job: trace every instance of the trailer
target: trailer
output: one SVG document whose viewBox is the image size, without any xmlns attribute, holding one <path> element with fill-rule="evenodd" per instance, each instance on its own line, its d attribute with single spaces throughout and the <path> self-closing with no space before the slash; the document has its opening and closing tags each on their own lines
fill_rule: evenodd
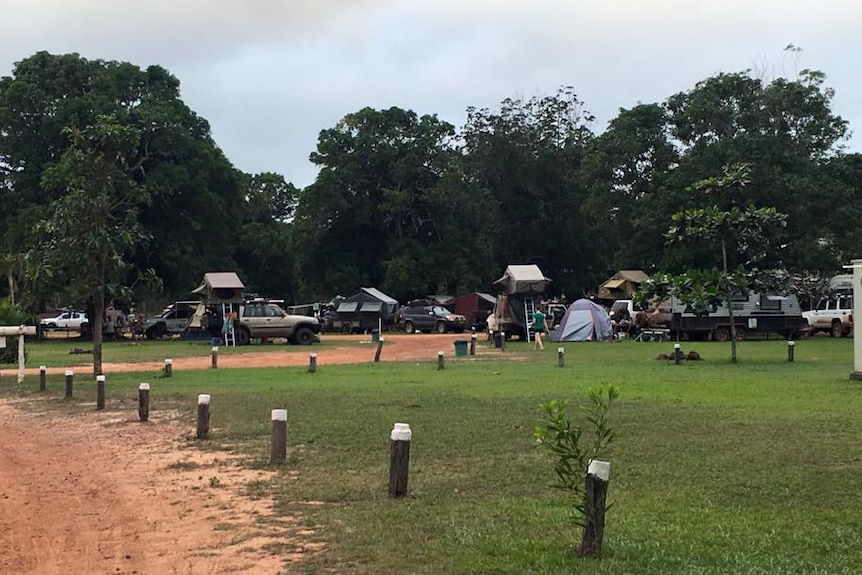
<svg viewBox="0 0 862 575">
<path fill-rule="evenodd" d="M 804 331 L 806 324 L 796 297 L 750 292 L 730 297 L 737 340 L 743 340 L 747 335 L 776 333 L 787 339 L 791 339 L 794 335 Z M 730 341 L 730 320 L 727 305 L 723 303 L 706 310 L 695 310 L 672 297 L 659 306 L 657 316 L 662 319 L 656 323 L 662 323 L 670 330 L 671 336 L 677 339 Z"/>
</svg>

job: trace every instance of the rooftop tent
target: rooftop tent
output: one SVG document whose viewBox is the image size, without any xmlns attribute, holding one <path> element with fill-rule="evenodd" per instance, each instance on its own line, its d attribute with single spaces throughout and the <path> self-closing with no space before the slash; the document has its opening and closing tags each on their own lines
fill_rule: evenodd
<svg viewBox="0 0 862 575">
<path fill-rule="evenodd" d="M 211 272 L 204 275 L 201 285 L 191 292 L 200 296 L 203 301 L 208 304 L 229 303 L 235 303 L 242 302 L 243 296 L 244 285 L 235 272 Z"/>
<path fill-rule="evenodd" d="M 569 306 L 560 324 L 551 334 L 552 341 L 562 342 L 581 341 L 601 341 L 611 339 L 612 334 L 610 317 L 603 307 L 590 300 L 580 298 Z"/>
<path fill-rule="evenodd" d="M 635 292 L 637 291 L 641 284 L 649 280 L 649 276 L 644 272 L 640 270 L 620 270 L 610 278 L 599 286 L 598 298 L 603 300 L 630 299 Z"/>
<path fill-rule="evenodd" d="M 537 265 L 531 264 L 529 265 L 509 265 L 506 270 L 503 276 L 493 283 L 504 293 L 509 294 L 539 294 L 544 292 L 547 285 L 552 279 L 545 277 Z"/>
</svg>

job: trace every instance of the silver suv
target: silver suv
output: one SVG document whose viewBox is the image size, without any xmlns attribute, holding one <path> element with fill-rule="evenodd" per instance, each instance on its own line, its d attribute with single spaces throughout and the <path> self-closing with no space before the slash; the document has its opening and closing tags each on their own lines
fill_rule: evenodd
<svg viewBox="0 0 862 575">
<path fill-rule="evenodd" d="M 852 295 L 839 294 L 828 298 L 821 299 L 815 309 L 803 312 L 803 317 L 807 322 L 811 330 L 811 336 L 820 331 L 829 333 L 834 337 L 844 337 L 852 333 L 853 317 L 852 319 L 853 306 Z"/>
<path fill-rule="evenodd" d="M 144 324 L 145 334 L 148 339 L 159 339 L 167 335 L 181 335 L 187 330 L 197 308 L 201 303 L 197 301 L 178 301 L 168 306 L 157 316 L 145 320 Z"/>
</svg>

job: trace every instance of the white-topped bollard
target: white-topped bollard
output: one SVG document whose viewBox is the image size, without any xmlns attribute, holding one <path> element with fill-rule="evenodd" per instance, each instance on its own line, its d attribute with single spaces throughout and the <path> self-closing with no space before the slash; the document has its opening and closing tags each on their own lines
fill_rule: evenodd
<svg viewBox="0 0 862 575">
<path fill-rule="evenodd" d="M 210 413 L 210 402 L 211 396 L 208 394 L 199 394 L 198 399 L 197 420 L 196 437 L 199 439 L 203 439 L 207 438 L 209 433 Z"/>
<path fill-rule="evenodd" d="M 679 365 L 681 363 L 682 355 L 681 348 L 679 343 L 675 343 L 677 344 L 674 344 L 674 360 L 675 364 Z"/>
<path fill-rule="evenodd" d="M 408 492 L 409 461 L 410 443 L 412 439 L 412 431 L 409 424 L 405 423 L 395 423 L 390 435 L 390 452 L 389 497 L 397 498 L 406 496 Z"/>
<path fill-rule="evenodd" d="M 98 375 L 96 378 L 97 395 L 96 402 L 96 410 L 105 410 L 105 388 L 106 380 L 105 375 Z"/>
<path fill-rule="evenodd" d="M 64 375 L 65 391 L 65 399 L 71 399 L 73 395 L 73 380 L 74 374 L 72 370 L 66 370 Z"/>
<path fill-rule="evenodd" d="M 444 368 L 444 353 L 441 349 L 441 351 L 438 351 L 438 358 L 437 369 L 439 370 L 443 370 Z"/>
<path fill-rule="evenodd" d="M 270 458 L 272 463 L 282 462 L 286 460 L 287 454 L 287 433 L 288 409 L 274 409 L 271 413 L 272 426 L 271 435 L 271 447 Z"/>
<path fill-rule="evenodd" d="M 558 367 L 564 367 L 565 364 L 564 359 L 565 349 L 562 347 L 558 347 L 557 353 L 558 361 Z"/>
<path fill-rule="evenodd" d="M 315 373 L 317 368 L 317 353 L 313 352 L 309 354 L 309 366 L 308 371 L 311 373 Z"/>
<path fill-rule="evenodd" d="M 172 359 L 169 358 L 164 360 L 164 376 L 170 378 L 168 377 L 172 377 Z"/>
<path fill-rule="evenodd" d="M 150 383 L 140 383 L 139 386 L 138 391 L 139 399 L 138 397 L 139 404 L 138 408 L 139 420 L 142 422 L 148 422 L 149 411 Z"/>
<path fill-rule="evenodd" d="M 40 370 L 39 375 L 40 387 L 40 391 L 46 391 L 47 387 L 47 369 L 45 365 L 41 365 L 39 369 Z"/>
<path fill-rule="evenodd" d="M 218 360 L 219 346 L 213 344 L 211 351 L 211 369 L 218 369 Z"/>
<path fill-rule="evenodd" d="M 580 556 L 598 556 L 601 552 L 605 518 L 607 494 L 610 470 L 610 462 L 591 460 L 588 467 L 585 483 L 584 516 L 583 535 Z"/>
<path fill-rule="evenodd" d="M 794 354 L 795 342 L 792 340 L 788 341 L 787 357 L 787 361 L 790 362 L 794 362 Z"/>
<path fill-rule="evenodd" d="M 378 342 L 374 358 L 374 362 L 376 363 L 380 361 L 380 358 L 384 343 L 384 337 L 380 335 Z"/>
</svg>

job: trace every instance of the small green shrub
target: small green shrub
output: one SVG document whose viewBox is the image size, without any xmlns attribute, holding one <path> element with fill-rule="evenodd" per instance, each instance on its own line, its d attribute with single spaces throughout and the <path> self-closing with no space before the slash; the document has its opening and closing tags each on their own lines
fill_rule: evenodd
<svg viewBox="0 0 862 575">
<path fill-rule="evenodd" d="M 610 385 L 606 388 L 589 388 L 587 394 L 589 403 L 581 408 L 585 414 L 585 423 L 580 425 L 573 423 L 567 413 L 568 399 L 555 399 L 539 405 L 543 423 L 536 427 L 535 436 L 537 441 L 554 460 L 554 470 L 556 474 L 556 480 L 552 487 L 569 492 L 573 499 L 573 506 L 576 512 L 576 523 L 582 524 L 584 510 L 583 505 L 585 484 L 584 479 L 591 460 L 606 457 L 610 447 L 614 440 L 614 432 L 608 425 L 608 415 L 612 404 L 620 395 L 617 387 Z"/>
</svg>

